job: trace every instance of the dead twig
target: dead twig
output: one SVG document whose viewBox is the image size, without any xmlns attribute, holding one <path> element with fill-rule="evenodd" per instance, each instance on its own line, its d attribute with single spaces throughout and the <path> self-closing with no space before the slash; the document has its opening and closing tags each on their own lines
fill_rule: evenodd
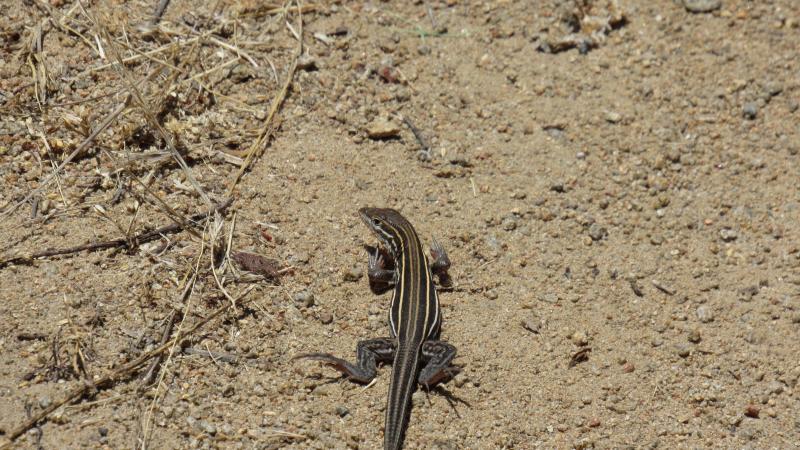
<svg viewBox="0 0 800 450">
<path fill-rule="evenodd" d="M 424 152 L 430 152 L 430 145 L 424 137 L 421 132 L 406 116 L 402 116 L 402 120 L 411 131 L 420 145 L 420 150 Z"/>
<path fill-rule="evenodd" d="M 0 450 L 10 449 L 16 439 L 40 422 L 44 420 L 57 409 L 66 404 L 79 399 L 85 395 L 96 390 L 109 387 L 133 373 L 145 362 L 164 353 L 174 346 L 193 334 L 199 329 L 229 309 L 231 305 L 226 303 L 209 315 L 184 332 L 179 331 L 174 338 L 152 350 L 125 364 L 113 372 L 99 378 L 92 384 L 87 383 L 74 389 L 61 399 L 55 402 L 32 417 L 19 426 L 11 430 L 7 435 L 8 442 L 0 444 Z M 244 300 L 240 305 L 248 303 Z"/>
<path fill-rule="evenodd" d="M 159 23 L 161 19 L 169 4 L 170 0 L 160 0 L 156 8 L 153 16 L 151 21 L 151 25 L 155 26 Z"/>
<path fill-rule="evenodd" d="M 664 286 L 656 280 L 651 280 L 651 282 L 655 288 L 664 293 L 671 296 L 675 295 L 676 292 L 674 290 Z"/>
<path fill-rule="evenodd" d="M 215 352 L 209 351 L 211 350 L 192 348 L 194 347 L 187 347 L 182 350 L 184 354 L 191 355 L 195 355 L 207 357 L 211 358 L 216 361 L 219 361 L 232 364 L 236 364 L 241 362 L 240 357 L 234 354 Z"/>
<path fill-rule="evenodd" d="M 163 359 L 163 353 L 154 358 L 151 362 L 145 374 L 142 378 L 141 387 L 151 385 L 155 378 L 157 368 Z M 171 335 L 174 327 L 177 311 L 173 309 L 168 318 L 159 344 L 162 345 L 166 343 Z M 190 290 L 191 284 L 188 284 L 184 291 L 183 298 L 186 294 Z"/>
<path fill-rule="evenodd" d="M 103 242 L 86 244 L 68 248 L 46 250 L 28 255 L 22 255 L 9 258 L 0 262 L 0 270 L 10 264 L 28 263 L 35 259 L 77 253 L 85 251 L 93 251 L 116 247 L 128 249 L 156 239 L 165 234 L 181 231 L 192 223 L 182 224 L 174 223 L 159 228 L 155 230 L 139 233 L 130 240 L 121 238 Z M 230 198 L 218 204 L 209 210 L 195 215 L 190 218 L 190 222 L 198 222 L 203 220 L 215 212 L 227 209 L 233 203 L 233 198 Z"/>
</svg>

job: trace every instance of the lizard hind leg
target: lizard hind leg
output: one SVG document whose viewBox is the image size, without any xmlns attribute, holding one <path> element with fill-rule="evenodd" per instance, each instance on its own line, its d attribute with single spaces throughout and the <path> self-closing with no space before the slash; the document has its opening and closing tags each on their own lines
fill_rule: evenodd
<svg viewBox="0 0 800 450">
<path fill-rule="evenodd" d="M 292 359 L 305 359 L 319 361 L 331 367 L 340 372 L 349 379 L 355 382 L 368 384 L 376 375 L 378 362 L 384 363 L 392 361 L 396 345 L 394 339 L 388 338 L 379 338 L 361 341 L 357 345 L 357 360 L 355 364 L 327 353 L 313 353 L 298 355 Z"/>
<path fill-rule="evenodd" d="M 456 355 L 457 351 L 455 347 L 443 341 L 427 341 L 423 344 L 422 351 L 422 355 L 425 365 L 420 372 L 418 379 L 418 383 L 428 388 L 440 382 L 451 379 L 460 371 L 460 367 L 450 365 Z"/>
</svg>

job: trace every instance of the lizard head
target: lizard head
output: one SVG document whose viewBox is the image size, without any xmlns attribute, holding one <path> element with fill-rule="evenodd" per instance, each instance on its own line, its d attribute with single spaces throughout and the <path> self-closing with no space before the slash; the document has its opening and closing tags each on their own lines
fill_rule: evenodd
<svg viewBox="0 0 800 450">
<path fill-rule="evenodd" d="M 376 208 L 367 207 L 359 209 L 360 217 L 387 250 L 391 253 L 393 257 L 397 257 L 402 250 L 402 237 L 408 228 L 413 230 L 408 222 L 398 211 L 388 208 Z"/>
</svg>

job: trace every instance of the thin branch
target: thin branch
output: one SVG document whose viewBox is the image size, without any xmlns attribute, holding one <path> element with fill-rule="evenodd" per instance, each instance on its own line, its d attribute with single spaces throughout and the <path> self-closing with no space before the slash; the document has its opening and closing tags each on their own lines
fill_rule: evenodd
<svg viewBox="0 0 800 450">
<path fill-rule="evenodd" d="M 9 258 L 0 262 L 0 270 L 10 264 L 27 263 L 35 259 L 77 253 L 85 251 L 94 251 L 109 248 L 113 248 L 117 247 L 129 249 L 147 242 L 155 240 L 165 234 L 180 231 L 193 224 L 190 223 L 185 225 L 174 223 L 154 230 L 140 233 L 130 240 L 122 238 L 103 242 L 85 244 L 73 247 L 41 251 L 30 255 L 21 255 Z M 190 222 L 198 222 L 203 220 L 215 212 L 227 209 L 233 203 L 233 198 L 229 198 L 225 201 L 218 204 L 208 211 L 194 215 L 190 218 Z"/>
<path fill-rule="evenodd" d="M 163 354 L 154 358 L 151 362 L 145 374 L 142 378 L 141 386 L 143 387 L 151 384 L 155 378 L 157 372 L 156 370 L 160 364 L 163 358 Z M 167 322 L 164 328 L 160 342 L 161 345 L 165 344 L 168 340 L 172 332 L 175 322 L 177 312 L 174 308 L 167 319 Z M 190 288 L 190 284 L 187 284 L 182 295 L 183 299 Z"/>
</svg>

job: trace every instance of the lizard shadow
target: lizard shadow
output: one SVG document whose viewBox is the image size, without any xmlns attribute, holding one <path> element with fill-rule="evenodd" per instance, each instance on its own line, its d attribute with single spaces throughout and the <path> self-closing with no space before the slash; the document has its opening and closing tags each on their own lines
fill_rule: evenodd
<svg viewBox="0 0 800 450">
<path fill-rule="evenodd" d="M 456 408 L 456 404 L 463 404 L 468 408 L 472 408 L 471 404 L 465 400 L 457 396 L 450 391 L 445 388 L 442 384 L 438 384 L 429 388 L 421 388 L 428 394 L 433 392 L 445 398 L 450 406 L 453 410 L 457 418 L 461 419 L 461 416 Z M 428 397 L 428 402 L 430 405 L 430 400 Z"/>
</svg>

